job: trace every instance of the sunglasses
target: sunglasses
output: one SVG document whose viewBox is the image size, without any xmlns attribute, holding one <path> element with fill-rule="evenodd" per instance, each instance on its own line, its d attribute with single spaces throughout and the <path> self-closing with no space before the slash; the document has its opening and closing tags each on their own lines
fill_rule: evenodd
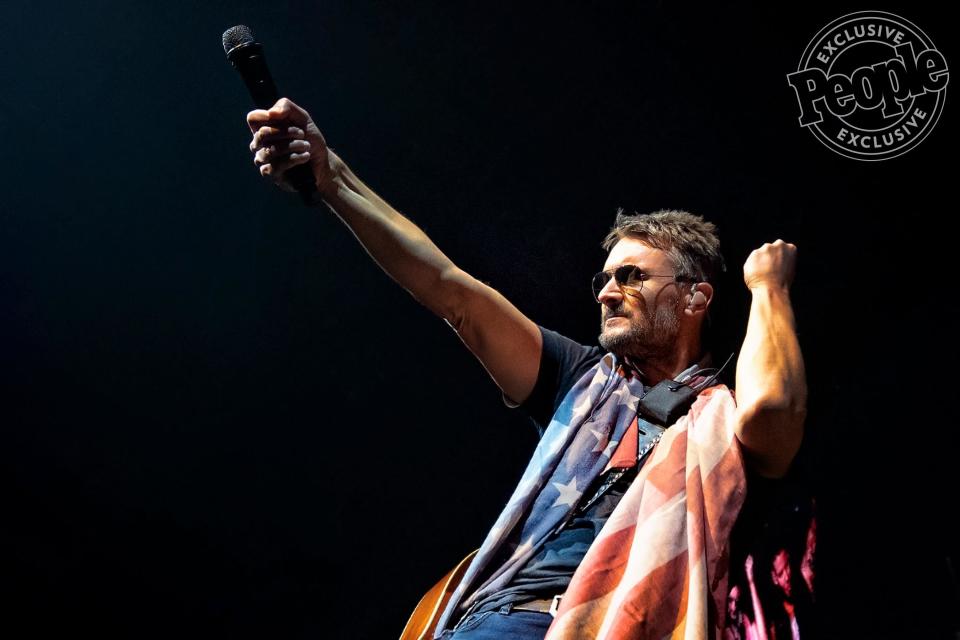
<svg viewBox="0 0 960 640">
<path fill-rule="evenodd" d="M 693 282 L 692 278 L 669 274 L 651 274 L 643 271 L 635 265 L 625 264 L 606 271 L 602 271 L 594 275 L 592 281 L 592 290 L 595 298 L 599 299 L 600 293 L 610 280 L 614 279 L 622 292 L 635 294 L 641 291 L 645 280 L 656 277 L 671 278 L 678 282 Z"/>
</svg>

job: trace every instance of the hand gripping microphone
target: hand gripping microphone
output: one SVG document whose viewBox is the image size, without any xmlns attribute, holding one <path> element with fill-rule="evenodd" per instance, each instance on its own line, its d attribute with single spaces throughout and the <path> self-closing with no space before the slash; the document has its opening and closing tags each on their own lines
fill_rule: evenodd
<svg viewBox="0 0 960 640">
<path fill-rule="evenodd" d="M 256 106 L 261 109 L 269 109 L 280 97 L 267 66 L 263 52 L 263 46 L 255 40 L 253 33 L 247 26 L 237 25 L 225 31 L 222 37 L 223 48 L 229 61 L 242 77 Z M 306 163 L 290 168 L 285 174 L 285 178 L 300 194 L 305 204 L 311 205 L 320 201 L 310 163 Z"/>
</svg>

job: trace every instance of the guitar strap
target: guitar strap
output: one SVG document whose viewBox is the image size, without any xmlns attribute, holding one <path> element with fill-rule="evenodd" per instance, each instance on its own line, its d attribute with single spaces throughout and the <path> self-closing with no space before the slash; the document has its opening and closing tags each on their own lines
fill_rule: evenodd
<svg viewBox="0 0 960 640">
<path fill-rule="evenodd" d="M 624 438 L 624 442 L 617 450 L 606 470 L 604 479 L 593 495 L 581 503 L 575 513 L 582 514 L 616 484 L 623 476 L 635 476 L 646 460 L 666 429 L 649 422 L 638 415 L 631 424 Z M 636 441 L 636 447 L 629 446 Z"/>
</svg>

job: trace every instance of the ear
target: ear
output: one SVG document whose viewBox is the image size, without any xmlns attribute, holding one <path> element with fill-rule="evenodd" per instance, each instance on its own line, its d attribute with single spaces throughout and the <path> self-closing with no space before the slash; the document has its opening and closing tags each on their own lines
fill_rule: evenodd
<svg viewBox="0 0 960 640">
<path fill-rule="evenodd" d="M 712 300 L 714 292 L 712 285 L 706 282 L 698 282 L 691 285 L 690 289 L 686 295 L 687 304 L 684 310 L 684 315 L 694 316 L 706 312 Z"/>
</svg>

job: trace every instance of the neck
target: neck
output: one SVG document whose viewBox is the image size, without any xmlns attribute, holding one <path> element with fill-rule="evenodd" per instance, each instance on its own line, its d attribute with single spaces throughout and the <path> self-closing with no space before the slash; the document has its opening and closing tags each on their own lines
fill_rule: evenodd
<svg viewBox="0 0 960 640">
<path fill-rule="evenodd" d="M 624 361 L 641 375 L 646 384 L 652 386 L 666 379 L 673 379 L 681 372 L 688 368 L 692 363 L 699 362 L 702 357 L 701 346 L 699 340 L 680 341 L 677 349 L 664 357 L 649 357 L 641 359 L 625 356 Z"/>
</svg>

